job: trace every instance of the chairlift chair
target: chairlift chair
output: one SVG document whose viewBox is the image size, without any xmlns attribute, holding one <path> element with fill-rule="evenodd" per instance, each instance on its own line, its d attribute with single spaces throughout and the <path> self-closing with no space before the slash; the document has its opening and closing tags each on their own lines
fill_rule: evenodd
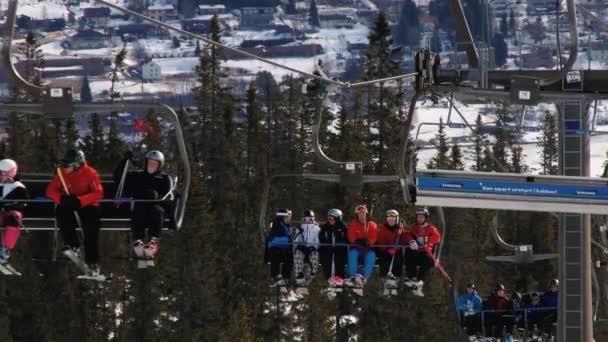
<svg viewBox="0 0 608 342">
<path fill-rule="evenodd" d="M 179 177 L 174 178 L 175 186 L 173 190 L 175 210 L 174 214 L 175 222 L 174 228 L 180 229 L 182 225 L 187 202 L 191 173 L 183 135 L 177 113 L 171 108 L 163 104 L 151 104 L 137 103 L 131 104 L 109 103 L 79 104 L 72 101 L 72 88 L 62 88 L 39 87 L 25 80 L 17 71 L 11 61 L 12 44 L 15 27 L 18 0 L 9 0 L 7 20 L 7 34 L 4 40 L 1 54 L 2 64 L 8 71 L 9 75 L 19 88 L 24 90 L 39 101 L 38 103 L 0 103 L 0 112 L 17 112 L 37 116 L 44 116 L 55 119 L 63 119 L 95 113 L 116 112 L 141 112 L 152 109 L 157 113 L 162 115 L 173 125 L 179 159 Z M 28 230 L 35 231 L 53 231 L 55 236 L 55 253 L 57 249 L 58 230 L 54 216 L 54 205 L 52 201 L 44 196 L 44 191 L 55 173 L 21 173 L 21 181 L 26 184 L 33 199 L 24 202 L 29 203 L 24 216 L 24 223 Z M 116 187 L 111 174 L 100 174 L 106 198 L 102 199 L 101 230 L 108 231 L 130 231 L 130 210 L 126 206 L 117 207 L 117 199 L 111 198 L 115 193 Z M 119 198 L 120 203 L 128 203 L 132 206 L 137 202 L 142 202 L 146 200 L 135 200 L 131 198 Z M 166 220 L 164 230 L 168 229 L 170 222 Z"/>
</svg>

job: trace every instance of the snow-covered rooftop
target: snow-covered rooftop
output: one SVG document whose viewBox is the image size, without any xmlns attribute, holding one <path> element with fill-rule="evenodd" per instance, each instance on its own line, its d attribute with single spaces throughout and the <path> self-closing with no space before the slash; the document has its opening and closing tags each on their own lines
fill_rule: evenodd
<svg viewBox="0 0 608 342">
<path fill-rule="evenodd" d="M 174 6 L 170 4 L 167 4 L 163 5 L 153 5 L 148 7 L 147 9 L 150 11 L 154 11 L 169 10 L 174 10 Z"/>
</svg>

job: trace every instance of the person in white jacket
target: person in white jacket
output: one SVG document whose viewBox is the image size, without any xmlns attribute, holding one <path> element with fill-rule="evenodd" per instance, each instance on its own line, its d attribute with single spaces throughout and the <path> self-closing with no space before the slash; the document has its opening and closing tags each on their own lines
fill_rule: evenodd
<svg viewBox="0 0 608 342">
<path fill-rule="evenodd" d="M 318 224 L 315 220 L 314 212 L 311 210 L 306 210 L 303 215 L 300 227 L 296 229 L 294 237 L 294 269 L 296 276 L 296 284 L 300 286 L 307 285 L 315 274 L 317 273 L 319 264 L 319 236 L 320 228 Z M 308 275 L 305 274 L 305 271 L 306 261 L 310 267 L 310 271 Z"/>
</svg>

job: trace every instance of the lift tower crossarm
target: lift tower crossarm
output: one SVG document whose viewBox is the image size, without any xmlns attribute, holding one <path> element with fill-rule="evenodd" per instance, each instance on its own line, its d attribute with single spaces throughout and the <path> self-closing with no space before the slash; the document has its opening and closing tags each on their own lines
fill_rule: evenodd
<svg viewBox="0 0 608 342">
<path fill-rule="evenodd" d="M 417 170 L 415 178 L 416 184 L 417 204 L 431 206 L 530 211 L 573 213 L 604 214 L 608 209 L 608 184 L 605 179 L 589 177 L 574 177 L 534 175 L 524 174 L 472 172 L 444 170 Z"/>
</svg>

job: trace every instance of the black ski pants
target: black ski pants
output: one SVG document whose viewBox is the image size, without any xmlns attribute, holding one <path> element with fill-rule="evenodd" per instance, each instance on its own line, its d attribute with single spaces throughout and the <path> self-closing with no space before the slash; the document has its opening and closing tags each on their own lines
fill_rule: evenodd
<svg viewBox="0 0 608 342">
<path fill-rule="evenodd" d="M 479 332 L 481 331 L 481 316 L 479 313 L 471 315 L 465 316 L 463 312 L 460 313 L 461 319 L 461 326 L 466 329 L 466 333 L 470 336 L 475 335 Z"/>
<path fill-rule="evenodd" d="M 379 251 L 378 253 L 380 269 L 380 276 L 385 277 L 388 273 L 393 256 L 385 251 Z M 400 278 L 402 274 L 403 256 L 399 248 L 394 255 L 394 259 L 392 271 L 391 271 L 393 275 Z"/>
<path fill-rule="evenodd" d="M 290 248 L 269 248 L 268 251 L 270 261 L 271 271 L 271 276 L 274 278 L 280 274 L 281 274 L 284 279 L 289 279 L 291 275 L 292 269 L 293 258 L 292 257 L 292 252 Z"/>
<path fill-rule="evenodd" d="M 98 245 L 100 226 L 100 208 L 95 206 L 87 206 L 76 210 L 80 218 L 81 223 L 84 236 L 85 261 L 88 265 L 97 263 L 99 258 L 98 251 Z M 62 234 L 64 245 L 72 247 L 79 247 L 80 243 L 76 231 L 78 224 L 73 210 L 59 204 L 56 208 L 56 214 L 57 224 Z"/>
<path fill-rule="evenodd" d="M 332 261 L 332 255 L 334 255 L 335 269 L 335 275 L 342 278 L 345 278 L 345 271 L 347 260 L 347 254 L 346 247 L 322 247 L 320 251 L 320 262 L 322 266 L 324 276 L 328 279 L 331 277 Z"/>
<path fill-rule="evenodd" d="M 413 250 L 409 249 L 406 249 L 405 258 L 407 277 L 410 278 L 416 278 L 420 280 L 424 281 L 427 271 L 434 266 L 433 260 L 427 252 L 423 250 Z"/>
<path fill-rule="evenodd" d="M 131 229 L 133 241 L 140 240 L 144 240 L 146 237 L 146 229 L 148 229 L 148 238 L 160 238 L 161 231 L 165 220 L 165 210 L 160 204 L 147 202 L 149 203 L 136 203 L 133 210 L 132 217 L 132 225 Z"/>
</svg>

